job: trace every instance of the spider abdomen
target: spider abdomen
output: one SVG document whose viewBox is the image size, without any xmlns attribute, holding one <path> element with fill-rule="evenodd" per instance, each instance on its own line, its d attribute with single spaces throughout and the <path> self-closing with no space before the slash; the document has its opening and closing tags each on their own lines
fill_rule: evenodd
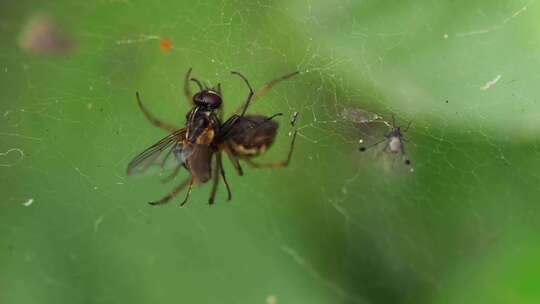
<svg viewBox="0 0 540 304">
<path fill-rule="evenodd" d="M 267 151 L 273 143 L 277 135 L 278 123 L 262 115 L 246 115 L 236 123 L 231 132 L 232 135 L 229 140 L 230 147 L 236 154 L 248 157 L 253 157 L 261 154 Z"/>
</svg>

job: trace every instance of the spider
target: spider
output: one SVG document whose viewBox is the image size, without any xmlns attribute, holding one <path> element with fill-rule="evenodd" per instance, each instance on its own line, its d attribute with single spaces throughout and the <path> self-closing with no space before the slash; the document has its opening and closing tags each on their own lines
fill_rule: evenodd
<svg viewBox="0 0 540 304">
<path fill-rule="evenodd" d="M 208 203 L 213 205 L 221 176 L 226 187 L 228 195 L 227 201 L 231 200 L 232 196 L 222 163 L 222 152 L 226 153 L 239 175 L 243 175 L 240 159 L 255 168 L 268 167 L 286 167 L 291 159 L 297 132 L 294 130 L 287 158 L 281 161 L 270 163 L 257 163 L 251 159 L 262 154 L 270 148 L 277 134 L 278 124 L 272 119 L 283 114 L 278 113 L 268 117 L 261 115 L 247 115 L 246 111 L 252 102 L 278 83 L 300 73 L 295 72 L 282 76 L 267 83 L 254 93 L 248 79 L 239 72 L 231 71 L 231 73 L 242 78 L 249 90 L 247 100 L 236 110 L 234 114 L 223 123 L 221 86 L 219 82 L 215 88 L 204 87 L 200 81 L 191 77 L 191 67 L 187 72 L 184 82 L 184 93 L 189 103 L 192 107 L 186 116 L 186 128 L 179 129 L 154 117 L 143 105 L 139 93 L 136 92 L 137 101 L 140 109 L 148 120 L 155 126 L 172 133 L 145 150 L 137 156 L 128 164 L 127 174 L 131 176 L 149 174 L 174 168 L 173 173 L 161 181 L 165 183 L 173 179 L 183 167 L 188 170 L 189 176 L 169 193 L 158 201 L 149 202 L 150 205 L 163 205 L 179 194 L 181 190 L 188 186 L 185 198 L 181 203 L 180 207 L 185 205 L 191 194 L 193 185 L 206 183 L 212 178 L 212 189 Z M 197 84 L 199 91 L 193 95 L 189 86 L 189 80 Z"/>
<path fill-rule="evenodd" d="M 402 131 L 400 126 L 396 126 L 395 119 L 394 115 L 392 115 L 392 123 L 391 125 L 386 122 L 384 123 L 390 127 L 390 131 L 386 134 L 382 140 L 375 143 L 367 147 L 360 147 L 358 151 L 363 152 L 368 149 L 378 145 L 386 140 L 387 143 L 383 151 L 388 153 L 405 155 L 404 142 L 408 141 L 404 137 L 402 132 L 407 132 L 412 122 L 409 122 L 406 128 Z M 405 159 L 404 162 L 406 165 L 410 165 L 411 163 L 410 159 Z"/>
</svg>

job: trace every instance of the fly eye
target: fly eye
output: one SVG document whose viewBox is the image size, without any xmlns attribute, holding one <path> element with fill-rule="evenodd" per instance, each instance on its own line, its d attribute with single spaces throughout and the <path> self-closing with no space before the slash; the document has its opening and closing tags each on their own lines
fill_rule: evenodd
<svg viewBox="0 0 540 304">
<path fill-rule="evenodd" d="M 213 108 L 217 108 L 221 105 L 222 101 L 221 97 L 216 93 L 212 92 L 210 92 L 205 96 L 204 100 L 206 104 Z"/>
<path fill-rule="evenodd" d="M 202 103 L 203 101 L 203 99 L 202 92 L 200 92 L 193 95 L 192 99 L 193 103 L 198 104 Z"/>
<path fill-rule="evenodd" d="M 215 109 L 219 108 L 222 102 L 222 100 L 220 96 L 215 92 L 208 90 L 204 91 L 202 91 L 198 93 L 193 96 L 193 102 L 198 106 L 207 108 L 211 109 Z"/>
</svg>

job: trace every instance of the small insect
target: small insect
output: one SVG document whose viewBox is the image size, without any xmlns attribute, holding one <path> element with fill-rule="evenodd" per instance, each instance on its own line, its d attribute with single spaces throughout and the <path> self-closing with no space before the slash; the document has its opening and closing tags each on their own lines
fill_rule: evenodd
<svg viewBox="0 0 540 304">
<path fill-rule="evenodd" d="M 222 163 L 222 152 L 226 152 L 238 174 L 244 175 L 239 160 L 244 161 L 254 167 L 284 167 L 288 165 L 292 156 L 296 134 L 296 130 L 293 135 L 287 159 L 279 162 L 263 164 L 254 162 L 252 158 L 261 154 L 268 150 L 274 141 L 277 134 L 278 124 L 272 119 L 283 114 L 278 113 L 269 117 L 261 115 L 246 115 L 246 111 L 252 102 L 277 83 L 299 74 L 299 72 L 288 74 L 269 82 L 256 92 L 254 92 L 247 78 L 240 73 L 232 71 L 231 73 L 242 78 L 249 89 L 249 93 L 246 102 L 241 105 L 229 119 L 222 123 L 222 110 L 221 85 L 217 84 L 215 88 L 204 87 L 200 81 L 191 77 L 191 67 L 187 73 L 184 83 L 184 93 L 192 108 L 186 115 L 186 128 L 179 129 L 156 118 L 148 112 L 142 103 L 138 91 L 136 95 L 139 107 L 148 120 L 155 126 L 166 130 L 172 133 L 147 149 L 133 159 L 127 167 L 127 174 L 132 176 L 150 174 L 174 168 L 170 176 L 166 177 L 162 182 L 167 182 L 175 178 L 183 166 L 191 174 L 168 194 L 158 201 L 148 203 L 154 205 L 165 204 L 177 195 L 184 188 L 188 185 L 188 190 L 184 199 L 180 205 L 180 208 L 188 201 L 193 185 L 206 183 L 213 177 L 211 194 L 208 203 L 213 204 L 216 195 L 220 177 L 226 186 L 229 201 L 232 196 Z M 201 90 L 192 96 L 189 86 L 189 81 L 195 82 Z"/>
<path fill-rule="evenodd" d="M 368 123 L 373 121 L 382 119 L 383 117 L 380 115 L 376 113 L 360 109 L 355 109 L 345 108 L 341 113 L 341 118 L 345 120 L 357 123 Z"/>
<path fill-rule="evenodd" d="M 403 137 L 403 132 L 407 132 L 412 122 L 409 122 L 406 128 L 402 131 L 400 126 L 396 126 L 395 119 L 394 115 L 392 115 L 392 123 L 391 125 L 385 122 L 391 129 L 384 137 L 385 138 L 367 147 L 360 147 L 358 151 L 363 152 L 368 149 L 378 145 L 383 142 L 387 142 L 383 152 L 394 154 L 398 154 L 405 155 L 404 142 L 408 141 Z M 405 165 L 409 165 L 412 163 L 408 158 L 404 160 Z"/>
</svg>

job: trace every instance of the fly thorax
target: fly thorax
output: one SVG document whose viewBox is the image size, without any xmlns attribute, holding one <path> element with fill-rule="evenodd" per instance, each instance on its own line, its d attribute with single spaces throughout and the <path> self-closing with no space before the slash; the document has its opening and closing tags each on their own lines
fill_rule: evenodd
<svg viewBox="0 0 540 304">
<path fill-rule="evenodd" d="M 192 111 L 188 120 L 187 127 L 187 132 L 186 137 L 189 142 L 194 143 L 199 143 L 203 144 L 209 142 L 211 142 L 211 138 L 208 142 L 208 139 L 201 139 L 201 137 L 208 136 L 208 130 L 213 128 L 209 118 L 205 111 L 201 111 L 197 108 Z M 213 131 L 211 136 L 213 140 Z"/>
<path fill-rule="evenodd" d="M 215 136 L 215 132 L 214 128 L 212 124 L 209 124 L 204 130 L 200 136 L 198 136 L 195 142 L 196 144 L 207 145 L 211 144 Z"/>
</svg>

